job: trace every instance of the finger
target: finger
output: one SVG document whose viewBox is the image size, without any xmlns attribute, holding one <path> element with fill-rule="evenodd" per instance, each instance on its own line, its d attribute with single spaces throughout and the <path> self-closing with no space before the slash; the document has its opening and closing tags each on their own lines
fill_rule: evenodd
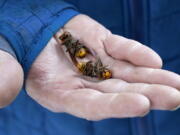
<svg viewBox="0 0 180 135">
<path fill-rule="evenodd" d="M 121 78 L 123 78 L 129 82 L 147 83 L 154 84 L 160 84 L 170 86 L 175 88 L 180 89 L 180 77 L 179 75 L 169 71 L 158 69 L 145 68 L 139 67 L 137 67 L 131 70 L 127 71 L 127 74 L 123 73 L 117 73 L 117 76 L 121 76 Z M 117 68 L 116 71 L 118 70 Z"/>
<path fill-rule="evenodd" d="M 93 120 L 98 120 L 106 118 L 113 118 L 111 117 L 118 118 L 131 117 L 140 116 L 146 114 L 149 110 L 149 105 L 150 107 L 149 101 L 147 98 L 139 94 L 125 93 L 118 94 L 116 93 L 106 93 L 104 94 L 95 90 L 91 89 L 82 89 L 80 90 L 75 90 L 69 91 L 64 94 L 61 97 L 61 105 L 63 106 L 64 110 L 64 111 L 79 117 L 88 119 Z"/>
<path fill-rule="evenodd" d="M 90 120 L 98 120 L 108 118 L 122 118 L 129 117 L 144 116 L 148 112 L 150 107 L 150 103 L 148 99 L 142 95 L 138 94 L 130 93 L 123 93 L 119 94 L 115 93 L 102 93 L 96 90 L 92 89 L 80 89 L 68 91 L 56 90 L 48 90 L 46 91 L 42 90 L 28 89 L 28 94 L 39 103 L 47 108 L 52 111 L 57 112 L 66 112 L 70 114 L 74 115 L 78 117 L 83 118 Z"/>
<path fill-rule="evenodd" d="M 128 62 L 115 60 L 107 56 L 102 55 L 101 58 L 105 66 L 107 62 L 109 66 L 109 67 L 112 71 L 113 75 L 113 78 L 116 78 L 124 80 L 128 82 L 135 83 L 145 83 L 156 84 L 160 84 L 170 86 L 176 88 L 180 90 L 180 77 L 179 75 L 169 71 L 160 69 L 149 68 L 141 67 L 137 67 L 129 63 Z"/>
<path fill-rule="evenodd" d="M 97 83 L 88 82 L 85 86 L 93 89 L 97 89 L 103 92 L 110 93 L 119 93 L 128 92 L 137 93 L 141 94 L 145 96 L 150 100 L 151 104 L 151 109 L 170 110 L 172 110 L 180 106 L 180 93 L 177 89 L 170 87 L 162 85 L 154 84 L 133 83 L 128 83 L 124 81 L 117 79 L 111 79 L 107 80 Z"/>
<path fill-rule="evenodd" d="M 151 49 L 146 46 L 145 46 L 140 43 L 136 41 L 132 40 L 116 35 L 111 35 L 104 41 L 104 45 L 106 50 L 108 54 L 114 58 L 121 60 L 126 60 L 136 65 L 140 66 L 144 66 L 156 68 L 161 68 L 162 66 L 162 61 L 159 55 L 156 53 Z"/>
</svg>

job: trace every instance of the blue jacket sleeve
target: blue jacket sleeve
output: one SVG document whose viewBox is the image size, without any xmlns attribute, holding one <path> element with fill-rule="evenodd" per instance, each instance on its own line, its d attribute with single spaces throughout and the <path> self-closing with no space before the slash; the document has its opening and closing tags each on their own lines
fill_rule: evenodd
<svg viewBox="0 0 180 135">
<path fill-rule="evenodd" d="M 61 0 L 2 0 L 0 3 L 0 34 L 8 41 L 15 52 L 18 60 L 21 64 L 24 70 L 26 76 L 33 62 L 38 55 L 41 51 L 46 45 L 52 36 L 66 23 L 73 17 L 78 14 L 79 14 L 73 6 Z"/>
<path fill-rule="evenodd" d="M 10 54 L 16 59 L 16 56 L 13 50 L 7 41 L 0 35 L 0 50 L 4 51 Z"/>
</svg>

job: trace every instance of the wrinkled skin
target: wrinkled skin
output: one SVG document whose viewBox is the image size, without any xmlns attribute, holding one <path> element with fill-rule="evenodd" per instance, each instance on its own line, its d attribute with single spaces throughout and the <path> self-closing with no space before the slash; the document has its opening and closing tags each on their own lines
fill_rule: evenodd
<svg viewBox="0 0 180 135">
<path fill-rule="evenodd" d="M 29 73 L 28 78 L 26 81 L 26 89 L 29 95 L 41 105 L 55 112 L 65 112 L 83 118 L 91 120 L 98 120 L 108 118 L 119 118 L 140 116 L 144 116 L 150 109 L 171 110 L 176 109 L 180 104 L 180 76 L 174 73 L 160 69 L 162 65 L 161 58 L 153 51 L 147 47 L 135 41 L 113 34 L 108 30 L 98 23 L 85 15 L 78 15 L 72 19 L 50 40 L 48 44 L 38 57 L 32 66 Z M 92 50 L 101 58 L 104 65 L 108 65 L 113 73 L 113 78 L 108 80 L 95 82 L 83 78 L 68 58 L 61 46 L 58 38 L 62 33 L 64 31 L 69 31 L 76 38 L 81 40 L 86 46 Z"/>
</svg>

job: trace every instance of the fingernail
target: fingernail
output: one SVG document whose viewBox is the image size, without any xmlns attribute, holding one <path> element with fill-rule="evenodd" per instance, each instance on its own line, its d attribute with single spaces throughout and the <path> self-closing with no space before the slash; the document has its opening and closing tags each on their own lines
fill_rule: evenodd
<svg viewBox="0 0 180 135">
<path fill-rule="evenodd" d="M 150 112 L 148 111 L 146 112 L 139 117 L 142 117 L 146 116 L 146 115 Z"/>
<path fill-rule="evenodd" d="M 180 105 L 178 106 L 171 110 L 171 111 L 175 111 L 179 109 L 180 107 Z"/>
</svg>

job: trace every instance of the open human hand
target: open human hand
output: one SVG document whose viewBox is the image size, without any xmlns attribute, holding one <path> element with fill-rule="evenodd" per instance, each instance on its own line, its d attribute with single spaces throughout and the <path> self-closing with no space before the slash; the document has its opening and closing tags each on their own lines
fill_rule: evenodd
<svg viewBox="0 0 180 135">
<path fill-rule="evenodd" d="M 78 15 L 68 22 L 49 42 L 45 49 L 41 53 L 31 67 L 26 83 L 26 89 L 28 94 L 41 105 L 55 112 L 65 112 L 83 118 L 93 120 L 98 120 L 108 118 L 119 118 L 141 116 L 145 115 L 150 109 L 171 110 L 175 109 L 180 106 L 180 76 L 174 73 L 160 69 L 162 65 L 161 58 L 153 51 L 147 47 L 135 41 L 113 34 L 108 30 L 98 23 L 85 15 Z M 63 31 L 68 31 L 76 38 L 81 40 L 86 46 L 94 51 L 102 61 L 104 65 L 108 65 L 113 74 L 113 78 L 107 80 L 94 82 L 87 79 L 82 78 L 82 76 L 73 65 L 63 50 L 58 39 Z"/>
</svg>

